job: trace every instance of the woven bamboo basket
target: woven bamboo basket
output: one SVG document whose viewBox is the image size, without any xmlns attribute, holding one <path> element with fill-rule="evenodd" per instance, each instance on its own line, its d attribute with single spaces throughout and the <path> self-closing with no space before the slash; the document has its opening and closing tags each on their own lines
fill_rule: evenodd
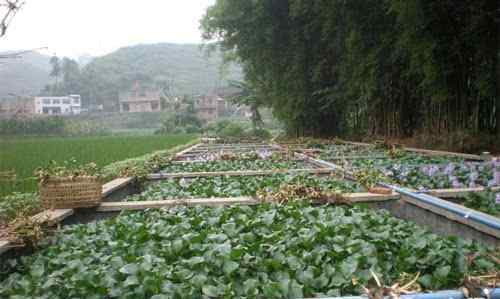
<svg viewBox="0 0 500 299">
<path fill-rule="evenodd" d="M 51 177 L 45 182 L 39 184 L 39 193 L 42 206 L 47 209 L 81 208 L 95 207 L 100 204 L 102 196 L 102 185 L 96 177 L 78 177 L 74 178 L 64 177 Z"/>
</svg>

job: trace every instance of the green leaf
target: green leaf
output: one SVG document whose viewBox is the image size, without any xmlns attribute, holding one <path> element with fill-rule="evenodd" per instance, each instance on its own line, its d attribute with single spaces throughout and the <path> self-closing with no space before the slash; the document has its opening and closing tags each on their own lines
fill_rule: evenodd
<svg viewBox="0 0 500 299">
<path fill-rule="evenodd" d="M 223 270 L 226 275 L 230 275 L 231 274 L 238 269 L 239 265 L 239 264 L 233 261 L 225 261 L 223 266 Z"/>
<path fill-rule="evenodd" d="M 183 247 L 183 241 L 180 239 L 178 239 L 174 241 L 173 240 L 172 247 L 175 253 L 178 253 L 182 251 Z"/>
<path fill-rule="evenodd" d="M 299 271 L 297 274 L 297 278 L 299 281 L 300 282 L 304 284 L 308 284 L 312 282 L 314 279 L 314 273 L 312 267 L 308 267 L 308 268 L 302 271 Z"/>
<path fill-rule="evenodd" d="M 274 282 L 268 282 L 262 287 L 265 298 L 282 298 L 283 296 L 283 292 L 282 294 L 280 286 L 278 283 Z"/>
<path fill-rule="evenodd" d="M 250 278 L 252 279 L 247 279 L 243 284 L 243 291 L 247 296 L 256 295 L 258 291 L 258 287 L 259 283 L 256 279 Z"/>
<path fill-rule="evenodd" d="M 293 280 L 292 279 L 290 286 L 290 290 L 289 297 L 292 298 L 304 298 L 303 289 L 303 285 L 299 284 L 297 281 Z"/>
<path fill-rule="evenodd" d="M 450 266 L 444 266 L 439 268 L 434 272 L 434 275 L 439 278 L 446 278 L 450 272 L 451 268 Z"/>
<path fill-rule="evenodd" d="M 133 275 L 129 276 L 128 276 L 124 283 L 124 286 L 138 285 L 139 284 L 139 280 L 138 280 L 137 276 Z"/>
<path fill-rule="evenodd" d="M 206 260 L 202 257 L 200 256 L 196 256 L 191 258 L 187 260 L 186 259 L 186 263 L 191 266 L 194 266 L 202 263 Z"/>
<path fill-rule="evenodd" d="M 191 278 L 191 282 L 192 282 L 194 286 L 198 287 L 202 287 L 206 282 L 208 279 L 206 275 L 200 274 L 198 274 Z"/>
<path fill-rule="evenodd" d="M 290 287 L 290 278 L 288 277 L 282 277 L 279 281 L 280 288 L 282 293 L 286 296 L 288 294 Z"/>
<path fill-rule="evenodd" d="M 428 274 L 421 276 L 418 280 L 418 281 L 423 287 L 427 288 L 431 288 L 432 284 L 432 276 Z"/>
<path fill-rule="evenodd" d="M 295 256 L 290 256 L 286 258 L 286 260 L 289 266 L 292 270 L 297 270 L 303 267 L 302 266 L 302 265 L 299 258 Z"/>
<path fill-rule="evenodd" d="M 341 263 L 341 271 L 344 276 L 344 277 L 348 278 L 352 276 L 357 269 L 358 265 L 358 261 L 354 259 L 347 259 Z"/>
<path fill-rule="evenodd" d="M 276 213 L 274 211 L 270 211 L 270 212 L 265 213 L 261 216 L 263 221 L 266 225 L 271 225 L 273 223 Z"/>
<path fill-rule="evenodd" d="M 206 285 L 202 287 L 202 293 L 210 297 L 214 297 L 214 298 L 222 295 L 223 294 L 223 290 L 222 289 L 215 286 L 210 285 Z"/>
<path fill-rule="evenodd" d="M 132 275 L 137 273 L 139 269 L 137 265 L 138 264 L 128 264 L 124 266 L 119 270 L 119 271 L 124 274 Z"/>
</svg>

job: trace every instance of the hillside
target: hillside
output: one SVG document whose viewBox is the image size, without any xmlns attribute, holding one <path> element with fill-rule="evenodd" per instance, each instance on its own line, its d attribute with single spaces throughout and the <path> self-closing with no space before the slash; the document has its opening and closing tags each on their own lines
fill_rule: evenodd
<svg viewBox="0 0 500 299">
<path fill-rule="evenodd" d="M 210 92 L 216 88 L 227 85 L 227 79 L 241 79 L 241 72 L 239 68 L 233 66 L 221 73 L 221 58 L 219 53 L 212 53 L 209 57 L 195 44 L 177 44 L 161 43 L 163 44 L 141 45 L 123 48 L 105 56 L 96 58 L 84 68 L 82 74 L 85 87 L 84 96 L 92 103 L 102 103 L 109 107 L 116 105 L 119 93 L 130 89 L 136 80 L 145 84 L 160 87 L 170 86 L 170 93 L 175 95 L 192 94 L 201 94 Z"/>
<path fill-rule="evenodd" d="M 161 43 L 163 44 L 140 45 L 122 48 L 102 57 L 83 59 L 86 64 L 82 66 L 81 74 L 78 78 L 78 89 L 66 91 L 72 93 L 82 93 L 85 105 L 92 104 L 103 104 L 109 109 L 116 108 L 119 93 L 130 89 L 136 80 L 145 85 L 163 88 L 170 85 L 170 93 L 174 95 L 187 95 L 208 93 L 219 87 L 227 86 L 227 79 L 238 80 L 242 77 L 240 68 L 235 65 L 221 70 L 222 60 L 219 53 L 215 52 L 208 56 L 197 44 L 177 44 Z M 48 56 L 33 53 L 24 55 L 22 59 L 11 60 L 0 66 L 0 98 L 5 97 L 8 93 L 21 94 L 38 94 L 49 81 L 50 64 Z"/>
<path fill-rule="evenodd" d="M 0 99 L 9 95 L 9 93 L 26 95 L 27 94 L 37 94 L 49 81 L 49 74 L 50 70 L 49 57 L 47 56 L 36 53 L 22 54 L 22 58 L 14 59 L 7 59 L 0 61 Z"/>
</svg>

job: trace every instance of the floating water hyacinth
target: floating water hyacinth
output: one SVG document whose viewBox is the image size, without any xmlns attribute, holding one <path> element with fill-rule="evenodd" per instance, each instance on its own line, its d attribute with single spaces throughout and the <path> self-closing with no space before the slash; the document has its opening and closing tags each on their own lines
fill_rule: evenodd
<svg viewBox="0 0 500 299">
<path fill-rule="evenodd" d="M 428 166 L 423 166 L 421 169 L 422 173 L 430 177 L 432 177 L 436 175 L 439 171 L 439 167 L 436 165 L 426 165 Z"/>
<path fill-rule="evenodd" d="M 495 170 L 493 175 L 493 179 L 495 183 L 495 185 L 500 185 L 500 171 L 496 170 Z"/>
<path fill-rule="evenodd" d="M 476 181 L 477 181 L 479 177 L 479 173 L 475 171 L 474 171 L 469 174 L 469 187 L 473 188 L 476 187 Z"/>
<path fill-rule="evenodd" d="M 452 163 L 450 163 L 445 167 L 444 172 L 448 176 L 452 174 L 455 169 L 455 165 Z"/>
<path fill-rule="evenodd" d="M 210 153 L 204 153 L 206 154 L 201 154 L 198 156 L 190 160 L 208 161 L 213 161 L 217 160 L 218 156 L 216 154 Z"/>
<path fill-rule="evenodd" d="M 406 171 L 401 172 L 400 177 L 403 179 L 407 179 L 408 175 L 409 175 L 409 171 L 405 170 Z"/>
<path fill-rule="evenodd" d="M 447 161 L 438 161 L 434 163 L 421 164 L 417 161 L 396 160 L 394 164 L 385 164 L 380 160 L 361 162 L 358 161 L 356 165 L 360 168 L 366 167 L 370 168 L 375 167 L 379 169 L 385 175 L 393 179 L 395 183 L 403 186 L 416 189 L 422 187 L 429 189 L 454 188 L 489 186 L 500 186 L 500 159 L 491 162 Z"/>
<path fill-rule="evenodd" d="M 185 178 L 181 178 L 179 181 L 179 185 L 183 187 L 184 188 L 188 187 L 190 184 Z"/>
<path fill-rule="evenodd" d="M 493 179 L 488 182 L 488 187 L 496 186 L 500 186 L 500 171 L 499 171 L 495 169 L 493 173 Z"/>
<path fill-rule="evenodd" d="M 455 176 L 455 178 L 451 180 L 451 184 L 453 188 L 459 188 L 463 187 L 463 184 L 459 182 L 457 178 Z"/>
<path fill-rule="evenodd" d="M 492 166 L 492 167 L 496 168 L 500 168 L 500 158 L 493 158 L 491 162 Z"/>
<path fill-rule="evenodd" d="M 382 170 L 382 171 L 385 176 L 392 177 L 394 176 L 394 172 L 390 170 L 386 169 Z"/>
<path fill-rule="evenodd" d="M 257 154 L 260 159 L 266 159 L 272 156 L 272 153 L 269 151 L 265 149 L 261 149 L 256 151 Z"/>
</svg>

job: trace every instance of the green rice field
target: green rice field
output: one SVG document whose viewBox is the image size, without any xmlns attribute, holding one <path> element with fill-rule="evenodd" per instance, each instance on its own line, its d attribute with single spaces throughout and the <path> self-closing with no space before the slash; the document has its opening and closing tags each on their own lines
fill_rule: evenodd
<svg viewBox="0 0 500 299">
<path fill-rule="evenodd" d="M 61 138 L 57 137 L 15 138 L 0 137 L 0 173 L 14 171 L 16 175 L 15 183 L 0 176 L 0 195 L 5 195 L 14 192 L 32 192 L 36 190 L 36 181 L 32 178 L 34 169 L 46 165 L 52 160 L 60 162 L 74 158 L 83 163 L 95 162 L 100 167 L 116 161 L 143 155 L 158 150 L 165 150 L 188 142 L 194 139 L 195 135 L 172 135 L 168 136 L 118 136 L 96 137 Z"/>
</svg>

